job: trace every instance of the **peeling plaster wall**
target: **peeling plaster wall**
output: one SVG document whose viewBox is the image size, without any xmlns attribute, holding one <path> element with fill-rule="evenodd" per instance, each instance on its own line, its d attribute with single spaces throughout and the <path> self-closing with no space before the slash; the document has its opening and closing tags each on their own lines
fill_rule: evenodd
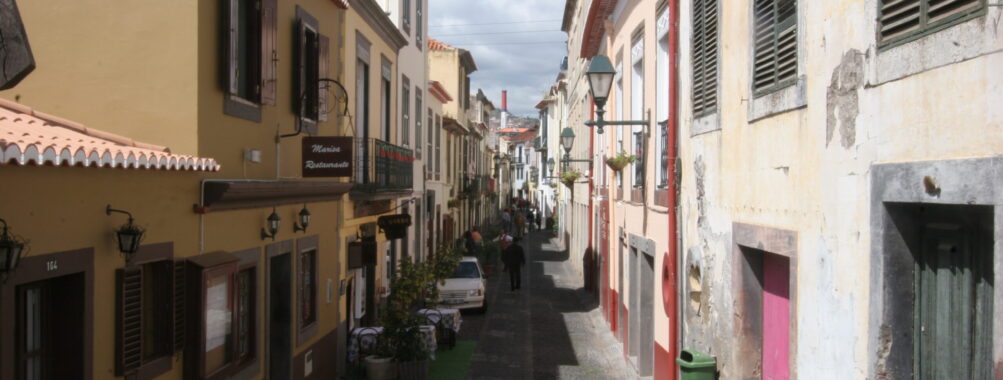
<svg viewBox="0 0 1003 380">
<path fill-rule="evenodd" d="M 854 2 L 825 2 L 799 6 L 799 75 L 804 85 L 804 107 L 777 110 L 762 118 L 750 118 L 750 0 L 721 7 L 718 115 L 721 130 L 705 129 L 706 119 L 692 119 L 691 2 L 681 2 L 681 156 L 683 171 L 681 207 L 683 248 L 683 346 L 717 355 L 721 378 L 736 378 L 759 368 L 740 368 L 747 353 L 735 346 L 736 322 L 742 320 L 732 284 L 736 254 L 731 247 L 733 221 L 797 231 L 798 261 L 795 283 L 798 298 L 792 323 L 799 331 L 794 332 L 792 377 L 807 379 L 875 378 L 881 331 L 870 316 L 871 250 L 870 169 L 877 163 L 943 160 L 1000 155 L 1003 150 L 1003 53 L 1001 7 L 991 7 L 984 16 L 911 43 L 885 50 L 878 49 L 875 39 L 877 0 Z M 994 345 L 998 363 L 1003 349 L 999 340 Z"/>
</svg>

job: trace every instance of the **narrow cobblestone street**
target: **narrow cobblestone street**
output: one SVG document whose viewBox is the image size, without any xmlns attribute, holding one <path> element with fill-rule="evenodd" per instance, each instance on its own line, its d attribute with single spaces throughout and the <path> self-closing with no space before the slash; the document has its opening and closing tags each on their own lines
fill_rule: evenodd
<svg viewBox="0 0 1003 380">
<path fill-rule="evenodd" d="M 459 339 L 477 340 L 477 345 L 468 379 L 622 379 L 637 378 L 636 372 L 628 367 L 622 356 L 620 345 L 606 327 L 593 296 L 582 288 L 583 280 L 575 272 L 557 238 L 551 239 L 548 232 L 532 232 L 523 243 L 527 256 L 527 266 L 523 274 L 523 289 L 513 292 L 509 290 L 507 273 L 501 271 L 501 265 L 491 277 L 489 283 L 489 307 L 485 315 L 469 314 L 464 316 L 464 327 Z"/>
</svg>

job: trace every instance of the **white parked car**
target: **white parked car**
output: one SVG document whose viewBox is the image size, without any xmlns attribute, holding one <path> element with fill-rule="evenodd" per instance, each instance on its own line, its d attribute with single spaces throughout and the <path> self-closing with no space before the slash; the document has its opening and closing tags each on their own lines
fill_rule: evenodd
<svg viewBox="0 0 1003 380">
<path fill-rule="evenodd" d="M 447 308 L 464 309 L 476 308 L 483 312 L 487 309 L 486 296 L 486 281 L 484 273 L 476 257 L 463 257 L 452 276 L 443 283 L 438 284 L 439 292 L 439 305 Z"/>
</svg>

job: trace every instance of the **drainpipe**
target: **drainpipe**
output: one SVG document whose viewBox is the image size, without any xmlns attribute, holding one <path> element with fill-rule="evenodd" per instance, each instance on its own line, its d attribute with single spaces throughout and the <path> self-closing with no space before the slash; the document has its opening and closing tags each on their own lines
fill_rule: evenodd
<svg viewBox="0 0 1003 380">
<path fill-rule="evenodd" d="M 588 268 L 589 272 L 586 278 L 591 278 L 590 288 L 589 291 L 596 288 L 595 268 L 597 264 L 596 244 L 593 244 L 594 212 L 594 188 L 596 175 L 594 169 L 594 158 L 595 134 L 589 127 L 589 169 L 588 184 L 589 188 L 588 199 L 588 239 L 589 245 L 586 250 L 587 252 L 590 247 L 592 251 L 591 266 Z M 590 101 L 589 119 L 591 119 L 595 112 L 595 106 L 594 101 Z"/>
<path fill-rule="evenodd" d="M 681 268 L 679 250 L 679 201 L 678 197 L 680 168 L 678 160 L 678 120 L 679 104 L 678 97 L 679 21 L 679 0 L 669 0 L 669 13 L 670 17 L 669 36 L 669 105 L 669 115 L 666 136 L 666 146 L 668 150 L 669 164 L 673 174 L 668 176 L 668 201 L 669 205 L 668 214 L 668 255 L 666 259 L 670 261 L 669 285 L 671 296 L 666 297 L 669 301 L 669 354 L 671 362 L 669 380 L 676 380 L 679 369 L 674 359 L 678 356 L 679 347 L 682 343 L 682 330 L 679 323 L 681 312 L 679 308 L 679 268 Z M 675 342 L 671 339 L 674 332 L 676 336 Z"/>
</svg>

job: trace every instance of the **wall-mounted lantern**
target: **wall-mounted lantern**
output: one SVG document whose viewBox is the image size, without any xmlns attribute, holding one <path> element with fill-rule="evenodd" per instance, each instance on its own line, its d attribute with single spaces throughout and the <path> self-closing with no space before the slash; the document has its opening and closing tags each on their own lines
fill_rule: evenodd
<svg viewBox="0 0 1003 380">
<path fill-rule="evenodd" d="M 20 258 L 28 252 L 25 247 L 27 243 L 24 239 L 10 233 L 6 221 L 0 218 L 0 221 L 3 225 L 2 235 L 0 235 L 0 278 L 5 283 L 9 275 L 17 268 Z"/>
<path fill-rule="evenodd" d="M 125 255 L 127 263 L 132 255 L 137 252 L 144 236 L 145 230 L 134 224 L 134 219 L 131 213 L 123 210 L 113 209 L 110 205 L 106 205 L 106 215 L 110 215 L 113 213 L 120 213 L 128 215 L 128 223 L 120 227 L 116 232 L 120 252 Z"/>
<path fill-rule="evenodd" d="M 607 56 L 602 55 L 597 55 L 592 58 L 586 75 L 588 80 L 590 93 L 596 106 L 595 112 L 598 120 L 591 120 L 584 122 L 588 127 L 596 126 L 598 134 L 603 134 L 603 126 L 612 125 L 648 125 L 650 121 L 650 108 L 647 112 L 648 120 L 635 120 L 607 121 L 603 119 L 605 111 L 604 107 L 607 101 L 609 93 L 616 72 Z"/>
<path fill-rule="evenodd" d="M 268 231 L 264 228 L 261 229 L 261 239 L 264 240 L 270 238 L 274 241 L 279 228 L 280 217 L 276 213 L 273 207 L 273 212 L 267 217 L 268 227 Z"/>
<path fill-rule="evenodd" d="M 294 232 L 306 231 L 310 221 L 311 215 L 305 204 L 303 208 L 298 214 L 299 219 L 298 223 L 294 221 Z"/>
</svg>

